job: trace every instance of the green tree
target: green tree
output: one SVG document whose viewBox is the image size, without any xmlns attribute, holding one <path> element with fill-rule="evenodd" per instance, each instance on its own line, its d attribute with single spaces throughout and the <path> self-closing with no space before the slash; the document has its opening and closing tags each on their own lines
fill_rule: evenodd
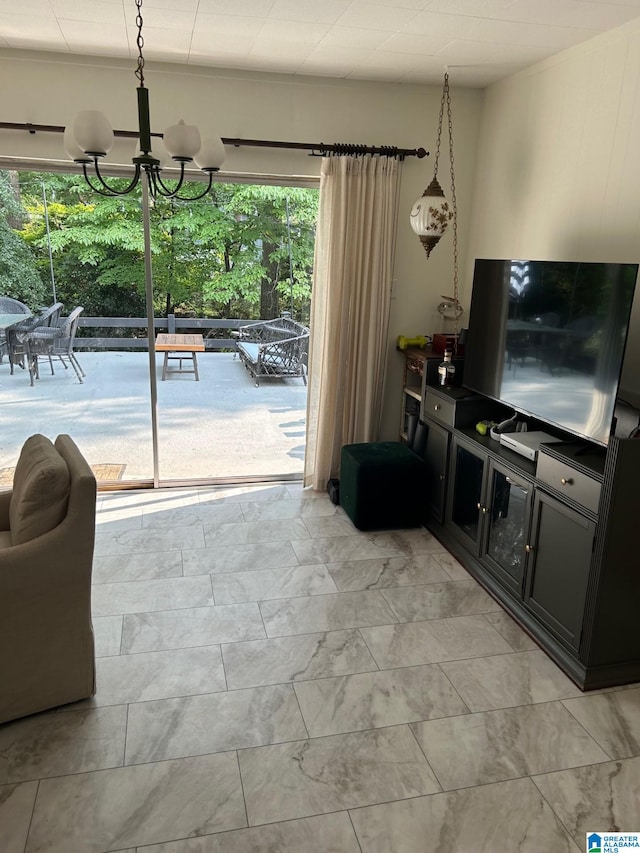
<svg viewBox="0 0 640 853">
<path fill-rule="evenodd" d="M 239 185 L 233 187 L 227 206 L 237 225 L 229 233 L 236 236 L 232 264 L 233 277 L 224 283 L 242 287 L 251 305 L 259 308 L 259 315 L 265 319 L 278 315 L 283 310 L 291 310 L 302 322 L 308 322 L 318 197 L 318 190 L 264 185 Z M 212 282 L 213 288 L 220 283 Z"/>
<path fill-rule="evenodd" d="M 40 274 L 34 257 L 21 237 L 19 231 L 25 219 L 25 213 L 21 205 L 10 173 L 0 170 L 0 294 L 14 298 L 27 304 L 30 308 L 35 309 L 47 302 L 49 294 Z"/>
<path fill-rule="evenodd" d="M 23 203 L 29 217 L 22 232 L 23 238 L 32 248 L 41 266 L 49 264 L 48 248 L 50 240 L 59 299 L 67 305 L 82 304 L 87 315 L 112 316 L 145 316 L 144 287 L 143 240 L 139 199 L 134 196 L 103 197 L 94 193 L 77 176 L 22 173 L 20 177 Z M 42 188 L 46 191 L 50 233 L 47 237 Z"/>
<path fill-rule="evenodd" d="M 317 199 L 317 190 L 216 183 L 211 194 L 194 203 L 160 198 L 152 203 L 150 215 L 154 289 L 154 309 L 158 315 L 174 312 L 204 316 L 253 318 L 274 316 L 292 307 L 299 319 L 308 319 Z M 137 193 L 109 198 L 94 193 L 77 176 L 24 173 L 20 175 L 23 203 L 29 217 L 21 232 L 43 271 L 48 262 L 48 245 L 42 197 L 43 182 L 47 193 L 51 248 L 60 300 L 84 305 L 88 315 L 144 316 L 144 253 L 140 198 Z M 184 193 L 195 194 L 200 185 L 187 183 Z"/>
</svg>

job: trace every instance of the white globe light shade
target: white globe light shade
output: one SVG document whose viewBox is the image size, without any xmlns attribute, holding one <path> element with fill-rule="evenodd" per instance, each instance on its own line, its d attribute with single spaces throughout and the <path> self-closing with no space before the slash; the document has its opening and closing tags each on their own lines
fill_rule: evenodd
<svg viewBox="0 0 640 853">
<path fill-rule="evenodd" d="M 63 136 L 63 146 L 69 158 L 75 162 L 91 162 L 91 159 L 86 156 L 84 152 L 76 142 L 72 126 L 70 125 L 65 128 Z"/>
<path fill-rule="evenodd" d="M 95 110 L 86 110 L 78 113 L 73 122 L 72 127 L 73 135 L 78 146 L 86 153 L 99 156 L 103 156 L 107 154 L 113 145 L 114 138 L 113 131 L 109 122 L 102 112 Z"/>
<path fill-rule="evenodd" d="M 200 149 L 201 145 L 200 134 L 198 128 L 192 125 L 186 125 L 182 119 L 176 124 L 166 129 L 163 134 L 164 144 L 168 153 L 172 158 L 186 160 L 192 160 Z"/>
<path fill-rule="evenodd" d="M 220 138 L 215 138 L 209 137 L 204 140 L 200 149 L 194 159 L 197 166 L 204 171 L 218 171 L 225 159 L 225 151 L 224 146 Z"/>
<path fill-rule="evenodd" d="M 413 230 L 419 236 L 428 257 L 431 250 L 445 233 L 453 216 L 453 212 L 436 178 L 434 178 L 424 193 L 414 204 L 411 211 L 410 222 Z"/>
</svg>

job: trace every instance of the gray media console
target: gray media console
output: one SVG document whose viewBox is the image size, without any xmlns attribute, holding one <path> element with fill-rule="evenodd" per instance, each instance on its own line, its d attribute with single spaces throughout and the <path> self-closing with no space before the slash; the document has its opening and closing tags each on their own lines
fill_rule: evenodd
<svg viewBox="0 0 640 853">
<path fill-rule="evenodd" d="M 500 603 L 582 690 L 640 681 L 640 440 L 612 437 L 607 448 L 557 433 L 558 443 L 543 444 L 534 462 L 474 430 L 477 422 L 485 418 L 498 421 L 512 413 L 502 405 L 462 388 L 434 388 L 424 383 L 420 415 L 428 430 L 425 454 L 428 472 L 424 523 Z M 532 421 L 530 428 L 554 432 L 549 427 Z"/>
</svg>

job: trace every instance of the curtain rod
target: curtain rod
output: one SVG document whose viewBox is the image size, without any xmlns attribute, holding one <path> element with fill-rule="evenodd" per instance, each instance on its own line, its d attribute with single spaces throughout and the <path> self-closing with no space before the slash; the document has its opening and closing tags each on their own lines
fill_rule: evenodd
<svg viewBox="0 0 640 853">
<path fill-rule="evenodd" d="M 377 154 L 402 159 L 413 156 L 422 159 L 430 154 L 424 148 L 410 149 L 403 149 L 392 146 L 372 146 L 348 143 L 299 143 L 222 137 L 222 144 L 238 147 L 242 146 L 305 150 L 311 151 L 311 156 L 322 156 L 329 154 L 359 156 L 367 154 Z M 38 132 L 64 133 L 64 126 L 24 123 L 0 122 L 0 129 L 19 130 L 27 131 L 31 134 Z M 124 138 L 136 138 L 140 135 L 134 131 L 114 130 L 114 136 Z M 151 136 L 162 138 L 163 134 L 152 132 Z"/>
</svg>

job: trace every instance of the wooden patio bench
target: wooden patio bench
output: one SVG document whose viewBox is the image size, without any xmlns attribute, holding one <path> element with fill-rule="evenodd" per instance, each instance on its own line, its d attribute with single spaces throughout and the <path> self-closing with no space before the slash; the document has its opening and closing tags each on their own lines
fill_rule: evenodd
<svg viewBox="0 0 640 853">
<path fill-rule="evenodd" d="M 245 367 L 256 380 L 257 387 L 261 377 L 276 377 L 297 376 L 301 377 L 306 386 L 306 367 L 308 352 L 309 329 L 296 321 L 282 317 L 271 320 L 261 321 L 241 326 L 238 333 L 237 352 Z"/>
</svg>

